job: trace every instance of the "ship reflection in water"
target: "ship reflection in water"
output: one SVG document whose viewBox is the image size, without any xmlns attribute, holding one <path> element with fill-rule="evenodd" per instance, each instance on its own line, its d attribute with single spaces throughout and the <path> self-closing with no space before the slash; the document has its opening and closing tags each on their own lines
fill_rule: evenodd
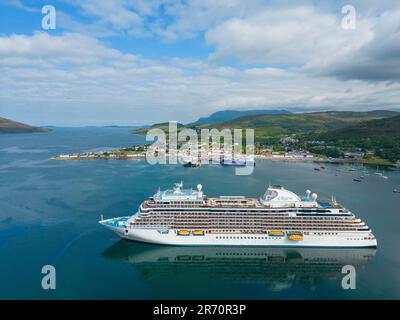
<svg viewBox="0 0 400 320">
<path fill-rule="evenodd" d="M 206 278 L 213 280 L 245 283 L 264 284 L 274 291 L 280 291 L 291 287 L 297 283 L 305 285 L 311 289 L 315 288 L 317 283 L 327 279 L 332 280 L 337 280 L 339 284 L 344 276 L 341 269 L 345 265 L 353 265 L 357 272 L 363 269 L 375 255 L 377 249 L 371 248 L 343 248 L 339 249 L 329 248 L 304 248 L 248 247 L 177 247 L 152 245 L 121 240 L 103 252 L 104 257 L 127 262 L 133 265 L 143 278 L 150 280 L 163 281 L 176 281 L 177 277 L 189 276 L 193 279 Z"/>
</svg>

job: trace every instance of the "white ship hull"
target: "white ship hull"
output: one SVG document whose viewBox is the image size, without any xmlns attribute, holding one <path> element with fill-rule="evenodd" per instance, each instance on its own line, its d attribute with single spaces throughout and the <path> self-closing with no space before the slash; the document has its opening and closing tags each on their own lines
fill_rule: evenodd
<svg viewBox="0 0 400 320">
<path fill-rule="evenodd" d="M 182 183 L 178 183 L 172 190 L 159 191 L 141 204 L 137 213 L 131 216 L 115 218 L 100 221 L 101 224 L 117 233 L 122 238 L 146 243 L 181 246 L 248 246 L 281 247 L 319 247 L 354 248 L 377 247 L 376 239 L 368 225 L 350 211 L 337 203 L 335 199 L 323 201 L 317 201 L 318 195 L 307 189 L 305 197 L 301 198 L 294 193 L 279 186 L 269 187 L 263 196 L 259 197 L 232 196 L 206 197 L 203 192 L 201 184 L 197 186 L 197 191 L 190 189 L 182 189 Z"/>
<path fill-rule="evenodd" d="M 161 233 L 161 231 L 156 229 L 144 229 L 117 227 L 107 225 L 106 221 L 100 222 L 116 233 L 122 238 L 146 243 L 181 246 L 265 246 L 290 247 L 330 247 L 337 248 L 339 247 L 350 248 L 376 247 L 377 243 L 376 239 L 369 239 L 370 232 L 340 232 L 336 235 L 315 235 L 313 231 L 309 236 L 305 233 L 302 240 L 298 241 L 291 240 L 286 236 L 269 236 L 265 234 L 215 233 L 206 233 L 201 236 L 196 236 L 191 234 L 186 236 L 182 235 L 178 235 L 178 230 L 169 230 L 168 233 Z"/>
</svg>

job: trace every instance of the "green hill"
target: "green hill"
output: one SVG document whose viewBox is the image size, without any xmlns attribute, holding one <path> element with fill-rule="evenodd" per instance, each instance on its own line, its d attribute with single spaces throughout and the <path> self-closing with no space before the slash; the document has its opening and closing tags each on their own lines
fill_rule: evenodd
<svg viewBox="0 0 400 320">
<path fill-rule="evenodd" d="M 373 138 L 389 137 L 390 136 L 395 138 L 400 139 L 400 115 L 393 117 L 387 118 L 368 121 L 364 121 L 358 124 L 351 126 L 335 130 L 330 131 L 320 135 L 326 140 L 337 140 L 341 139 L 354 140 Z"/>
<path fill-rule="evenodd" d="M 0 118 L 0 134 L 5 133 L 27 133 L 40 132 L 44 132 L 49 131 L 48 129 L 44 128 L 35 127 L 25 124 L 3 118 Z"/>
<path fill-rule="evenodd" d="M 289 115 L 269 115 L 247 116 L 238 118 L 230 121 L 201 126 L 199 128 L 215 128 L 219 129 L 226 128 L 253 128 L 255 131 L 255 138 L 257 142 L 265 142 L 273 137 L 282 136 L 293 134 L 304 135 L 311 133 L 316 133 L 343 128 L 364 121 L 379 119 L 398 115 L 398 112 L 386 111 L 356 112 L 344 111 L 329 111 L 325 112 L 302 113 Z"/>
<path fill-rule="evenodd" d="M 153 129 L 160 129 L 164 131 L 166 133 L 168 133 L 169 128 L 169 124 L 170 123 L 167 122 L 163 123 L 153 124 L 152 126 L 143 128 L 139 128 L 132 131 L 132 133 L 137 134 L 143 134 L 143 135 L 147 134 L 147 131 Z M 179 123 L 177 123 L 178 131 L 180 130 L 178 129 L 185 127 L 183 124 Z"/>
<path fill-rule="evenodd" d="M 226 121 L 229 121 L 240 117 L 256 115 L 275 115 L 292 114 L 291 112 L 284 110 L 243 110 L 245 111 L 237 110 L 225 110 L 223 111 L 219 111 L 214 113 L 207 117 L 203 117 L 199 118 L 195 123 L 188 124 L 192 126 L 209 124 Z"/>
<path fill-rule="evenodd" d="M 255 138 L 256 142 L 269 142 L 271 139 L 293 134 L 302 135 L 321 133 L 325 131 L 338 129 L 346 127 L 365 121 L 385 118 L 399 115 L 399 113 L 392 111 L 378 111 L 362 112 L 340 111 L 330 111 L 326 112 L 320 112 L 289 114 L 263 115 L 250 115 L 241 117 L 228 121 L 219 122 L 210 124 L 184 126 L 178 123 L 178 128 L 188 127 L 198 129 L 206 128 L 209 129 L 215 128 L 220 130 L 224 128 L 234 129 L 235 128 L 240 129 L 253 128 L 255 131 Z M 168 123 L 156 124 L 149 128 L 144 128 L 133 131 L 134 133 L 141 134 L 145 134 L 151 128 L 159 128 L 168 131 Z"/>
<path fill-rule="evenodd" d="M 214 128 L 221 130 L 225 128 L 232 129 L 244 129 L 249 128 L 255 130 L 255 142 L 265 145 L 281 146 L 281 137 L 294 136 L 300 141 L 295 147 L 318 153 L 315 149 L 314 142 L 319 141 L 325 141 L 325 146 L 335 146 L 339 148 L 319 147 L 323 149 L 320 153 L 330 156 L 332 149 L 339 155 L 342 148 L 362 148 L 373 151 L 380 157 L 394 162 L 400 159 L 400 112 L 385 111 L 378 111 L 362 112 L 340 111 L 314 112 L 308 113 L 265 115 L 250 115 L 222 122 L 199 125 L 178 125 L 178 130 L 187 127 L 199 130 L 203 128 L 210 129 Z M 150 128 L 159 128 L 168 133 L 168 123 L 155 124 Z M 149 128 L 144 128 L 134 131 L 134 133 L 145 134 Z"/>
<path fill-rule="evenodd" d="M 322 133 L 319 135 L 319 139 L 327 141 L 331 144 L 348 147 L 356 147 L 374 150 L 377 155 L 385 159 L 388 159 L 394 162 L 400 159 L 400 115 L 394 117 L 374 120 L 366 121 L 347 127 Z"/>
</svg>

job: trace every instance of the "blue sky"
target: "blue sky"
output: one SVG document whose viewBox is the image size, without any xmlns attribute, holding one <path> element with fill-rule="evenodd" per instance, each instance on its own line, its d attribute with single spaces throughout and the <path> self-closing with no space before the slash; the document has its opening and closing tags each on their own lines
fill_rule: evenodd
<svg viewBox="0 0 400 320">
<path fill-rule="evenodd" d="M 216 111 L 227 109 L 256 109 L 325 110 L 329 109 L 346 110 L 398 109 L 400 104 L 400 6 L 396 0 L 332 1 L 216 0 L 64 0 L 54 1 L 0 0 L 0 116 L 38 125 L 66 125 L 64 126 L 126 124 L 138 125 L 173 120 L 188 122 Z M 43 15 L 40 11 L 44 5 L 52 5 L 56 8 L 57 30 L 43 30 L 41 26 Z M 342 6 L 350 3 L 355 9 L 356 23 L 354 29 L 343 28 Z"/>
</svg>

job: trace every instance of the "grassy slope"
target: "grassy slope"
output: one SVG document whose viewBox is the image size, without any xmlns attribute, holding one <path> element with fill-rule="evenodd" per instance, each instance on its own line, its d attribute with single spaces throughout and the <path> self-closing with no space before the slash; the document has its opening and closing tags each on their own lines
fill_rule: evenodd
<svg viewBox="0 0 400 320">
<path fill-rule="evenodd" d="M 288 115 L 256 115 L 240 117 L 229 121 L 202 125 L 196 126 L 197 129 L 205 128 L 209 129 L 216 128 L 220 130 L 224 128 L 236 128 L 240 129 L 251 128 L 255 129 L 255 137 L 256 141 L 261 142 L 272 136 L 282 136 L 295 133 L 297 134 L 318 133 L 325 131 L 338 129 L 346 127 L 365 121 L 390 117 L 398 115 L 398 113 L 390 111 L 354 112 L 339 112 L 332 111 L 328 112 L 303 113 Z M 151 128 L 159 128 L 168 133 L 168 125 L 167 123 L 153 125 Z M 133 131 L 134 133 L 141 134 L 145 134 L 150 128 L 144 128 Z M 181 124 L 179 128 L 183 127 Z"/>
<path fill-rule="evenodd" d="M 350 140 L 369 139 L 386 138 L 388 137 L 396 139 L 400 139 L 400 116 L 396 116 L 394 117 L 374 120 L 362 122 L 358 124 L 351 126 L 331 131 L 327 133 L 320 135 L 328 140 L 334 140 L 345 139 Z"/>
<path fill-rule="evenodd" d="M 143 135 L 147 134 L 148 130 L 155 129 L 160 129 L 164 131 L 166 133 L 168 133 L 169 128 L 169 124 L 167 123 L 158 123 L 160 124 L 155 124 L 150 127 L 145 128 L 141 128 L 133 130 L 132 133 L 137 134 L 143 134 Z M 178 129 L 185 127 L 181 124 L 179 123 L 177 124 L 178 130 L 180 130 Z"/>
<path fill-rule="evenodd" d="M 275 115 L 249 116 L 243 117 L 226 122 L 209 125 L 201 126 L 203 128 L 210 128 L 214 127 L 219 129 L 226 128 L 255 128 L 256 141 L 262 141 L 271 136 L 292 134 L 296 133 L 305 134 L 313 132 L 320 132 L 338 129 L 350 126 L 363 121 L 378 119 L 384 117 L 396 115 L 398 113 L 386 112 L 317 112 L 313 113 L 305 113 L 289 115 Z"/>
<path fill-rule="evenodd" d="M 293 134 L 306 140 L 323 140 L 330 141 L 329 144 L 347 148 L 360 147 L 375 150 L 375 154 L 380 157 L 394 162 L 400 159 L 400 117 L 399 113 L 390 111 L 373 111 L 371 112 L 322 112 L 306 113 L 287 115 L 262 115 L 241 117 L 230 121 L 197 126 L 196 129 L 207 128 L 207 129 L 216 128 L 220 130 L 224 128 L 232 129 L 236 128 L 240 129 L 251 128 L 255 129 L 255 141 L 261 143 L 274 144 L 278 142 L 281 137 Z M 165 130 L 168 133 L 168 127 L 166 123 L 152 126 Z M 148 129 L 135 130 L 135 133 L 146 134 Z"/>
<path fill-rule="evenodd" d="M 327 132 L 320 135 L 320 139 L 328 141 L 332 144 L 350 146 L 355 146 L 374 150 L 376 155 L 382 158 L 395 162 L 400 159 L 400 116 L 397 116 L 389 118 L 367 121 L 351 126 Z"/>
</svg>

